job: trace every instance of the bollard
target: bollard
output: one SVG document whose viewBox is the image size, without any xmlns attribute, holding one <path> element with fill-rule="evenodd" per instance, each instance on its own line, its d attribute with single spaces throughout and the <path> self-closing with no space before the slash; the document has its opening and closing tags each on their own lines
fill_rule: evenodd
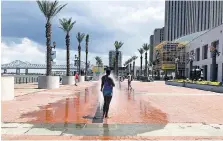
<svg viewBox="0 0 223 141">
<path fill-rule="evenodd" d="M 28 80 L 27 81 L 27 76 L 26 79 L 26 84 Z"/>
</svg>

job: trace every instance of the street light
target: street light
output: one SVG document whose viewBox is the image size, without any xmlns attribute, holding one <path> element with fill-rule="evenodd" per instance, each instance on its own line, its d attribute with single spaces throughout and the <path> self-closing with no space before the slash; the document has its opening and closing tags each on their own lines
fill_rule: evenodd
<svg viewBox="0 0 223 141">
<path fill-rule="evenodd" d="M 77 70 L 76 69 L 76 73 L 78 70 L 78 61 L 79 59 L 75 53 L 74 67 L 75 65 Z M 79 71 L 79 73 L 80 73 L 80 72 Z"/>
<path fill-rule="evenodd" d="M 50 46 L 51 48 L 50 52 L 51 56 L 50 60 L 51 58 L 51 61 L 53 61 L 52 55 L 53 57 L 54 53 L 52 53 L 52 49 L 55 49 L 56 45 L 56 42 L 54 40 L 53 45 L 54 46 Z"/>
<path fill-rule="evenodd" d="M 179 61 L 180 61 L 178 57 L 176 58 L 175 59 L 175 68 L 176 66 L 175 71 L 175 77 L 178 78 L 178 65 Z"/>
<path fill-rule="evenodd" d="M 53 48 L 52 46 L 50 47 L 55 49 L 56 45 L 56 44 L 55 40 L 53 43 Z"/>
</svg>

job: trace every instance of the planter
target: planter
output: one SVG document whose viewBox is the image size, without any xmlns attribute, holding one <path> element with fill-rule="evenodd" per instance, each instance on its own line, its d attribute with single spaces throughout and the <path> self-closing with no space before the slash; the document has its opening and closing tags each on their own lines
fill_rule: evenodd
<svg viewBox="0 0 223 141">
<path fill-rule="evenodd" d="M 84 82 L 85 80 L 85 76 L 79 76 L 79 82 Z"/>
<path fill-rule="evenodd" d="M 178 86 L 190 88 L 202 90 L 215 92 L 222 93 L 223 93 L 223 86 L 218 86 L 208 85 L 196 84 L 190 83 L 176 82 L 166 81 L 165 84 L 167 85 Z"/>
<path fill-rule="evenodd" d="M 215 92 L 222 93 L 223 93 L 223 86 L 218 86 L 208 85 L 196 84 L 190 83 L 186 83 L 186 85 L 185 86 L 189 88 L 193 88 L 202 90 Z"/>
<path fill-rule="evenodd" d="M 62 85 L 73 85 L 74 83 L 74 76 L 62 76 Z"/>
<path fill-rule="evenodd" d="M 4 101 L 13 100 L 15 96 L 14 95 L 14 77 L 10 76 L 1 76 L 1 100 Z"/>
<path fill-rule="evenodd" d="M 175 82 L 169 81 L 165 81 L 165 84 L 168 85 L 177 86 L 184 87 L 185 85 L 185 83 Z"/>
<path fill-rule="evenodd" d="M 60 84 L 59 83 L 59 78 L 60 80 L 59 76 L 39 76 L 38 79 L 38 88 L 41 89 L 52 89 L 59 88 Z"/>
</svg>

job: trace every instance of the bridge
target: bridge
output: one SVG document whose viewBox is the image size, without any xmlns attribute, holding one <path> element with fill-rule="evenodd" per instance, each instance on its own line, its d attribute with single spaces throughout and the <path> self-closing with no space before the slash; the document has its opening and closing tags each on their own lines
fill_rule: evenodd
<svg viewBox="0 0 223 141">
<path fill-rule="evenodd" d="M 46 64 L 33 64 L 29 62 L 24 62 L 20 60 L 16 60 L 9 63 L 5 64 L 3 64 L 1 65 L 1 69 L 4 70 L 4 73 L 7 73 L 7 70 L 10 69 L 16 69 L 16 73 L 19 74 L 20 74 L 20 69 L 25 69 L 26 74 L 28 74 L 28 69 L 46 69 Z M 61 70 L 66 70 L 66 65 L 56 65 L 52 64 L 52 69 Z M 73 65 L 75 64 L 70 64 L 70 68 L 72 72 L 73 71 L 77 70 L 77 66 Z M 81 61 L 81 69 L 85 69 L 85 62 L 83 61 Z"/>
</svg>

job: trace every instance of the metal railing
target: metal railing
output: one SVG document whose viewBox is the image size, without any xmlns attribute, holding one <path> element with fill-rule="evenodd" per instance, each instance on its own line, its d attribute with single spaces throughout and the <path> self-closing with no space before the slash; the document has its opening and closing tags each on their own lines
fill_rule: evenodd
<svg viewBox="0 0 223 141">
<path fill-rule="evenodd" d="M 20 84 L 29 83 L 33 83 L 38 82 L 38 76 L 23 76 L 25 77 L 20 76 L 16 77 L 15 75 L 14 80 L 14 84 Z"/>
</svg>

